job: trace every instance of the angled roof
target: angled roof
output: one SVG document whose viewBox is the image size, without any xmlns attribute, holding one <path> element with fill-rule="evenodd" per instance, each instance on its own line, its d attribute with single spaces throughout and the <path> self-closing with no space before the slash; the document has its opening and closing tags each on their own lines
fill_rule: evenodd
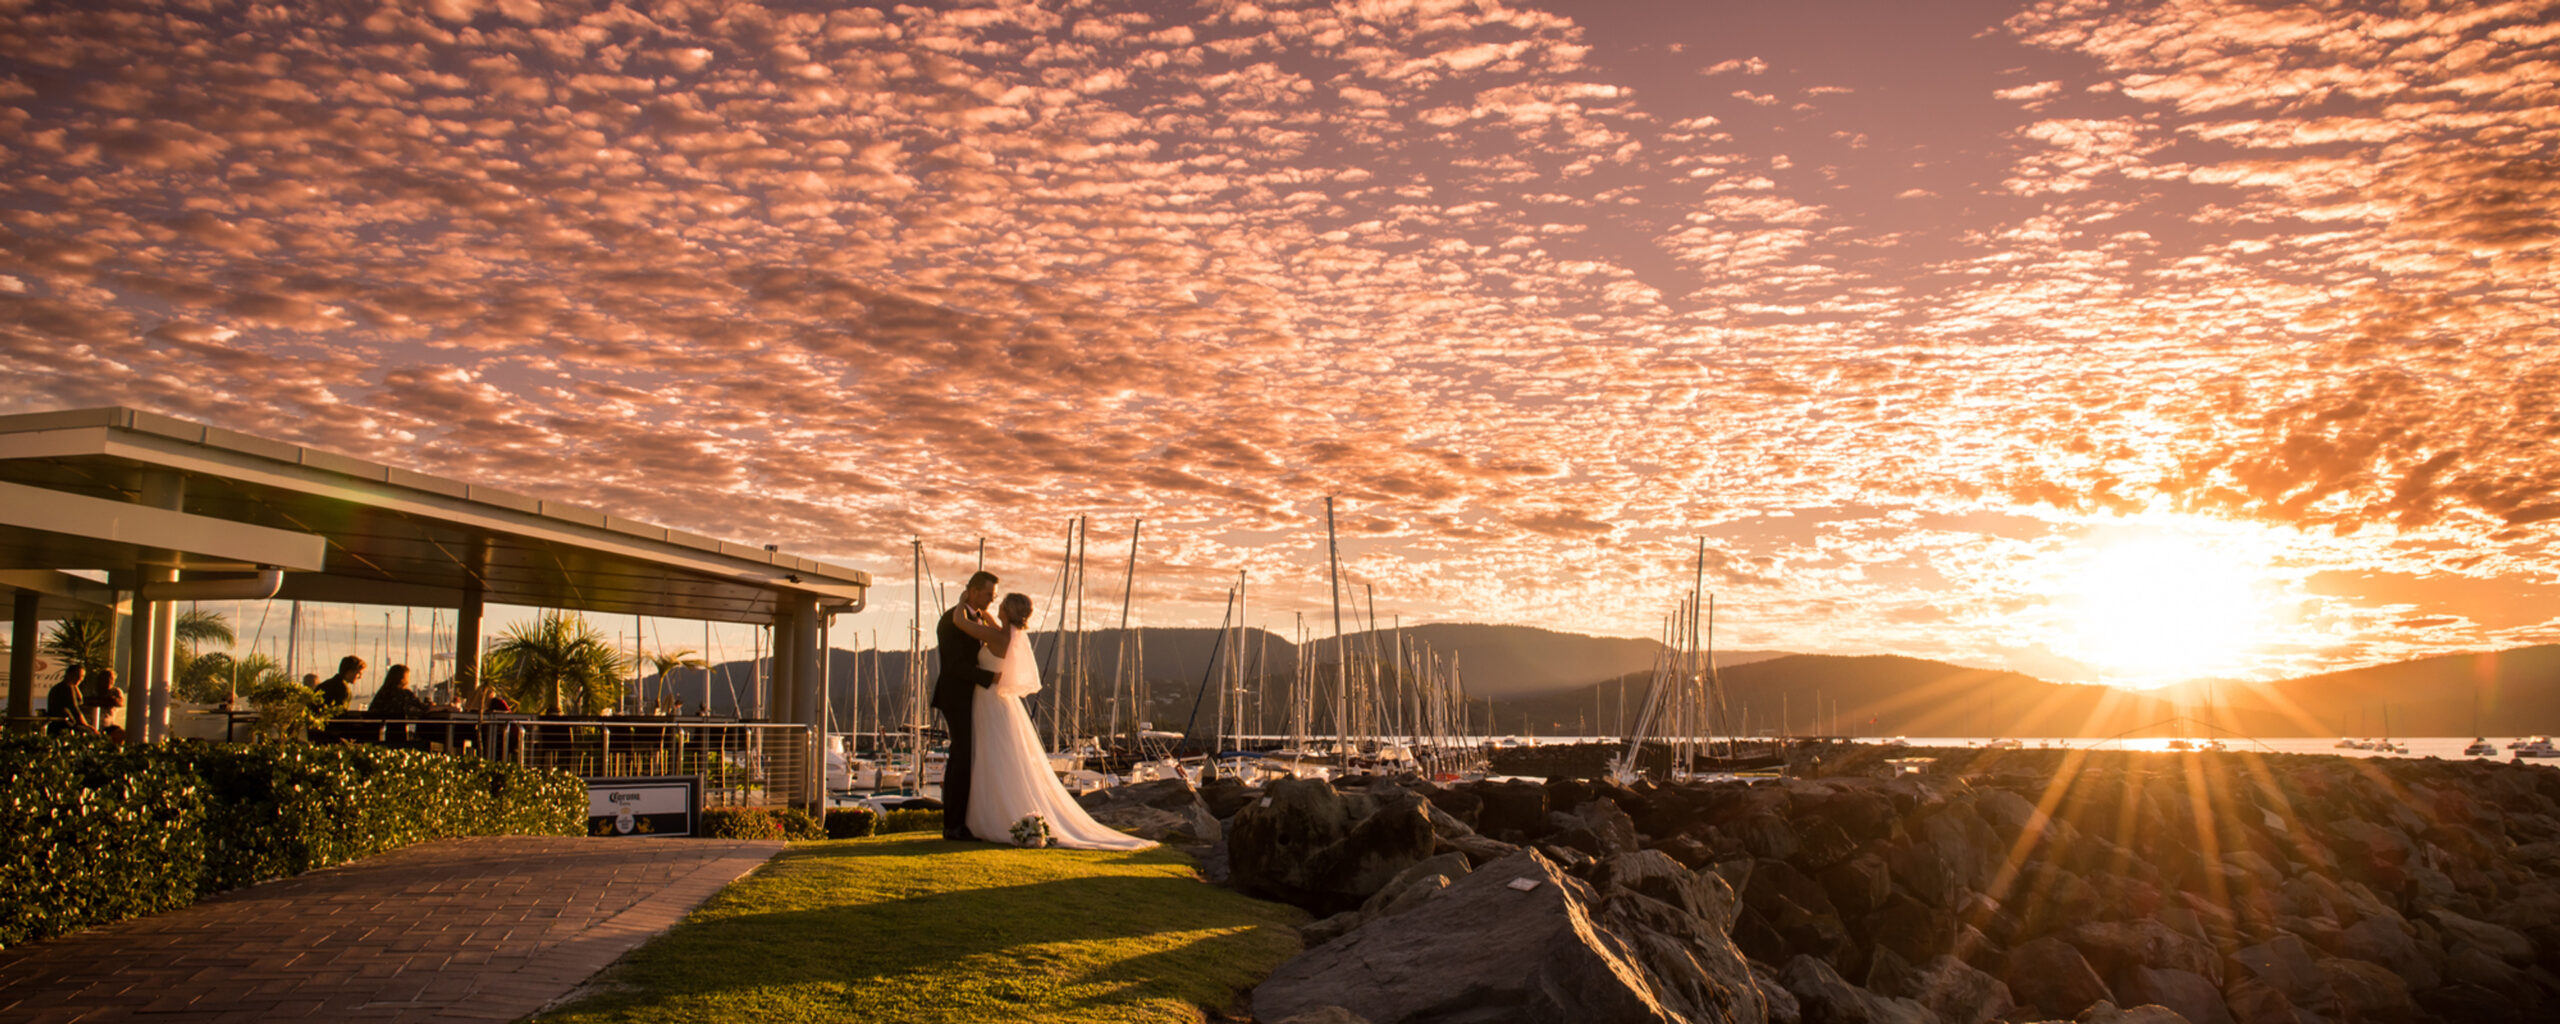
<svg viewBox="0 0 2560 1024">
<path fill-rule="evenodd" d="M 826 604 L 859 603 L 872 581 L 861 571 L 750 545 L 731 543 L 556 501 L 439 477 L 122 407 L 0 416 L 0 583 L 27 570 L 121 570 L 140 564 L 180 568 L 187 578 L 213 578 L 269 564 L 289 570 L 280 598 L 458 608 L 473 587 L 490 603 L 739 622 L 769 621 L 783 593 L 807 594 Z M 182 495 L 175 509 L 145 507 L 144 494 L 164 492 L 174 480 Z"/>
</svg>

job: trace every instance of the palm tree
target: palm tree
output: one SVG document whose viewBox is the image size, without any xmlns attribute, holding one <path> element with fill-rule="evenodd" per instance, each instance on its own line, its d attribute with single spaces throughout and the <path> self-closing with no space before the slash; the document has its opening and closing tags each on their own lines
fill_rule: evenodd
<svg viewBox="0 0 2560 1024">
<path fill-rule="evenodd" d="M 41 641 L 41 650 L 66 666 L 75 664 L 92 671 L 112 667 L 113 656 L 110 624 L 101 617 L 78 617 L 56 621 Z"/>
<path fill-rule="evenodd" d="M 591 714 L 619 703 L 626 689 L 622 679 L 629 663 L 602 634 L 582 618 L 551 611 L 531 623 L 512 626 L 491 648 L 486 660 L 487 678 L 520 707 L 538 707 L 546 714 Z"/>
<path fill-rule="evenodd" d="M 704 668 L 707 664 L 701 659 L 693 656 L 696 652 L 692 649 L 683 649 L 672 653 L 663 651 L 647 655 L 647 659 L 655 671 L 658 680 L 661 700 L 666 699 L 670 672 L 680 668 Z"/>
<path fill-rule="evenodd" d="M 226 653 L 199 654 L 199 646 L 210 642 L 228 646 L 236 642 L 236 637 L 226 618 L 219 613 L 192 609 L 177 616 L 174 625 L 176 643 L 172 661 L 175 689 L 180 699 L 204 703 L 220 703 L 232 694 L 230 679 L 236 668 Z"/>
</svg>

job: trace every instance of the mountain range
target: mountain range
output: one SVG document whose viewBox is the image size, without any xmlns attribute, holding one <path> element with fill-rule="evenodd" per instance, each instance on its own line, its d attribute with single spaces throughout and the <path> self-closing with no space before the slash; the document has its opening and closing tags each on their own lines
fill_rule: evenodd
<svg viewBox="0 0 2560 1024">
<path fill-rule="evenodd" d="M 2041 680 L 2030 676 L 1892 655 L 1844 656 L 1762 651 L 1717 652 L 1724 711 L 1718 731 L 1856 735 L 2081 737 L 2214 731 L 2257 736 L 2375 736 L 2393 736 L 2560 733 L 2560 644 L 2493 652 L 2434 657 L 2258 684 L 2189 684 L 2142 692 Z M 1621 735 L 1642 710 L 1663 645 L 1655 640 L 1595 637 L 1522 626 L 1435 624 L 1347 635 L 1342 643 L 1357 671 L 1370 660 L 1395 665 L 1399 641 L 1409 662 L 1445 681 L 1453 664 L 1468 699 L 1469 729 L 1535 735 Z M 1160 728 L 1206 732 L 1215 705 L 1203 685 L 1232 635 L 1213 629 L 1168 628 L 1085 633 L 1087 678 L 1110 681 L 1120 660 L 1134 653 L 1147 681 L 1147 719 Z M 1303 658 L 1314 680 L 1312 727 L 1329 728 L 1335 658 L 1331 637 L 1299 646 L 1273 632 L 1246 629 L 1243 707 L 1230 713 L 1252 733 L 1286 732 L 1286 699 Z M 830 700 L 840 729 L 903 721 L 910 688 L 905 652 L 833 651 Z M 757 665 L 735 661 L 675 674 L 673 690 L 690 705 L 731 714 L 733 697 L 752 693 Z M 1063 659 L 1057 634 L 1039 633 L 1033 639 L 1045 665 Z M 1033 698 L 1035 716 L 1055 693 Z M 1109 685 L 1096 683 L 1093 692 L 1107 701 Z"/>
</svg>

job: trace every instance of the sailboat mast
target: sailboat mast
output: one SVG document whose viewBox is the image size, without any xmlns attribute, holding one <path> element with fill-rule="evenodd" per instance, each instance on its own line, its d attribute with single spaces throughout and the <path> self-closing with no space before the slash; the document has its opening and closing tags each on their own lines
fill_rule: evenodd
<svg viewBox="0 0 2560 1024">
<path fill-rule="evenodd" d="M 1143 519 L 1133 520 L 1131 546 L 1124 575 L 1124 599 L 1121 611 L 1119 644 L 1115 659 L 1113 730 L 1117 732 L 1121 723 L 1120 713 L 1126 709 L 1131 724 L 1125 736 L 1127 743 L 1134 748 L 1137 740 L 1137 710 L 1134 703 L 1135 689 L 1129 678 L 1138 669 L 1133 662 L 1136 654 L 1131 645 L 1130 620 L 1134 589 L 1134 566 Z"/>
<path fill-rule="evenodd" d="M 1334 498 L 1330 494 L 1326 498 L 1326 522 L 1328 563 L 1331 586 L 1337 678 L 1336 706 L 1337 756 L 1343 767 L 1348 768 L 1350 735 L 1350 678 L 1345 650 L 1342 622 L 1340 569 L 1335 527 Z"/>
</svg>

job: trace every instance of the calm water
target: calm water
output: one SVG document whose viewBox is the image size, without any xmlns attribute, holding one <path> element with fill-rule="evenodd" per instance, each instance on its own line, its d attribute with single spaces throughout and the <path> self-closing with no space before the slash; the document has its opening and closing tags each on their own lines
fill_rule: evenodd
<svg viewBox="0 0 2560 1024">
<path fill-rule="evenodd" d="M 2463 749 L 2475 740 L 2471 737 L 2411 737 L 2394 740 L 2410 750 L 2406 756 L 2371 750 L 2338 749 L 2337 738 L 2285 737 L 2247 740 L 2227 737 L 2224 741 L 2231 750 L 2307 754 L 2328 754 L 2359 757 L 2392 757 L 2461 759 Z M 2132 737 L 2110 740 L 2079 738 L 2020 738 L 2024 748 L 2168 751 L 2169 737 Z M 1904 737 L 1914 747 L 1979 747 L 1995 739 L 1991 737 L 1912 737 Z M 1623 742 L 1623 738 L 1597 737 L 1535 737 L 1538 745 L 1588 742 Z M 2494 736 L 2486 738 L 2498 750 L 2495 760 L 2509 760 L 2513 754 L 2507 745 L 2522 737 Z M 1883 743 L 1886 739 L 1861 737 L 1855 743 Z M 2538 759 L 2534 762 L 2560 767 L 2560 759 Z"/>
</svg>

